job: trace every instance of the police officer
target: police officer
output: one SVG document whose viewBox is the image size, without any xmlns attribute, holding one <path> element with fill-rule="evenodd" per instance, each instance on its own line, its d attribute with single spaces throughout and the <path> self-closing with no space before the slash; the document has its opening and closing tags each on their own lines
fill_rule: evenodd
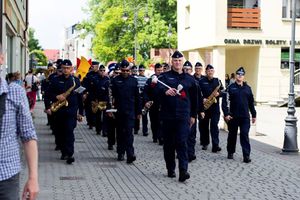
<svg viewBox="0 0 300 200">
<path fill-rule="evenodd" d="M 147 78 L 145 75 L 145 67 L 144 65 L 140 65 L 138 69 L 138 73 L 140 73 L 134 77 L 137 78 L 139 91 L 142 104 L 143 106 L 145 103 L 145 101 L 143 99 L 144 86 L 145 86 L 147 79 Z M 147 112 L 145 115 L 142 115 L 142 128 L 143 136 L 148 136 L 148 116 Z M 135 122 L 135 126 L 134 131 L 135 135 L 136 133 L 137 135 L 140 128 L 140 119 L 136 119 Z"/>
<path fill-rule="evenodd" d="M 113 114 L 109 114 L 107 118 L 107 125 L 108 133 L 107 131 L 108 137 L 107 135 L 108 139 L 107 141 L 108 143 L 108 150 L 114 150 L 113 145 L 115 145 L 116 141 L 117 122 L 115 117 Z M 121 73 L 119 63 L 113 63 L 108 66 L 108 68 L 113 72 L 108 74 L 110 74 L 110 87 L 108 88 L 109 90 L 109 105 L 111 109 L 113 104 L 112 92 L 111 90 L 113 79 Z"/>
<path fill-rule="evenodd" d="M 192 75 L 192 65 L 190 61 L 189 63 L 188 59 L 184 64 L 183 66 L 183 70 L 184 72 L 189 74 Z"/>
<path fill-rule="evenodd" d="M 176 176 L 175 171 L 175 151 L 177 152 L 177 156 L 179 163 L 179 181 L 183 182 L 191 177 L 187 171 L 188 166 L 187 141 L 191 125 L 195 122 L 197 102 L 197 86 L 194 78 L 190 75 L 183 72 L 183 56 L 179 51 L 175 51 L 172 57 L 172 63 L 171 70 L 162 74 L 158 79 L 172 88 L 167 88 L 158 82 L 159 90 L 161 98 L 161 109 L 162 129 L 164 141 L 164 158 L 166 163 L 166 167 L 168 171 L 168 177 L 172 178 Z"/>
<path fill-rule="evenodd" d="M 82 82 L 82 86 L 86 88 L 86 89 L 83 96 L 85 112 L 87 123 L 89 127 L 89 129 L 93 129 L 93 128 L 95 125 L 95 114 L 93 113 L 91 107 L 92 109 L 91 102 L 92 102 L 91 97 L 94 94 L 90 94 L 92 91 L 93 80 L 95 76 L 98 76 L 99 64 L 101 64 L 97 61 L 92 61 L 92 66 L 91 64 L 90 70 L 84 78 Z"/>
<path fill-rule="evenodd" d="M 104 65 L 100 65 L 99 70 L 98 70 L 96 75 L 89 77 L 90 79 L 88 90 L 89 91 L 88 98 L 91 102 L 91 106 L 93 106 L 97 108 L 95 113 L 93 111 L 93 114 L 95 114 L 95 120 L 96 131 L 97 135 L 100 135 L 102 130 L 102 136 L 106 138 L 107 134 L 103 129 L 104 125 L 104 114 L 106 114 L 105 110 L 102 110 L 97 106 L 101 103 L 105 103 L 106 107 L 109 100 L 108 93 L 109 82 L 109 78 L 105 75 L 105 67 Z M 104 106 L 103 104 L 103 109 L 105 109 Z"/>
<path fill-rule="evenodd" d="M 59 136 L 61 140 L 61 160 L 66 160 L 67 164 L 72 164 L 75 160 L 73 155 L 74 153 L 74 143 L 75 139 L 74 134 L 74 129 L 77 123 L 77 120 L 82 121 L 83 112 L 82 99 L 82 95 L 74 91 L 80 86 L 80 82 L 78 78 L 72 75 L 73 67 L 71 61 L 65 58 L 62 63 L 63 75 L 55 77 L 51 84 L 49 88 L 50 93 L 52 102 L 62 102 L 66 100 L 68 102 L 68 106 L 63 106 L 55 112 L 49 106 L 46 113 L 54 115 L 54 123 L 58 125 L 55 127 L 56 131 Z M 79 114 L 77 113 L 79 108 Z"/>
<path fill-rule="evenodd" d="M 198 109 L 198 126 L 200 131 L 200 120 L 204 118 L 204 115 L 203 98 L 201 90 L 199 83 L 202 78 L 204 78 L 204 76 L 202 74 L 202 70 L 203 68 L 201 63 L 199 62 L 198 61 L 195 65 L 195 72 L 193 76 L 196 81 L 196 82 L 198 89 L 198 103 L 197 101 Z M 197 121 L 196 119 L 194 124 L 193 124 L 191 128 L 191 132 L 188 139 L 188 154 L 189 162 L 190 162 L 196 159 L 195 150 L 196 141 L 197 129 Z"/>
<path fill-rule="evenodd" d="M 155 74 L 150 77 L 146 82 L 144 89 L 143 95 L 145 103 L 144 106 L 145 109 L 149 109 L 149 114 L 151 123 L 152 137 L 154 143 L 160 142 L 158 143 L 161 145 L 163 144 L 163 140 L 161 132 L 161 121 L 159 116 L 160 104 L 158 92 L 158 90 L 156 86 L 157 85 L 152 82 L 152 79 L 154 75 L 157 77 L 163 72 L 163 68 L 161 64 L 160 63 L 156 63 L 154 67 L 155 73 Z"/>
<path fill-rule="evenodd" d="M 126 151 L 127 157 L 127 163 L 131 163 L 137 159 L 134 153 L 133 140 L 134 140 L 132 131 L 134 127 L 134 120 L 141 117 L 141 104 L 139 92 L 137 79 L 130 75 L 129 61 L 123 60 L 120 65 L 121 71 L 121 75 L 115 77 L 112 81 L 112 94 L 114 98 L 114 105 L 117 110 L 115 115 L 117 122 L 117 146 L 118 160 L 120 161 L 124 160 L 124 155 Z"/>
<path fill-rule="evenodd" d="M 227 123 L 229 132 L 227 142 L 228 159 L 233 159 L 233 155 L 235 152 L 237 136 L 238 126 L 240 129 L 240 142 L 242 147 L 243 157 L 243 162 L 247 163 L 251 162 L 250 156 L 251 146 L 250 148 L 249 138 L 250 120 L 249 109 L 252 117 L 252 123 L 255 123 L 256 119 L 256 111 L 254 105 L 254 99 L 253 94 L 251 88 L 244 80 L 245 71 L 243 67 L 240 67 L 236 72 L 236 81 L 228 87 L 226 92 L 222 101 L 222 109 L 224 114 L 225 120 Z"/>
<path fill-rule="evenodd" d="M 214 68 L 213 66 L 209 64 L 206 68 L 206 72 L 207 76 L 201 79 L 199 83 L 202 92 L 203 98 L 203 102 L 205 103 L 211 95 L 215 97 L 217 102 L 212 104 L 205 112 L 205 116 L 200 122 L 200 143 L 203 147 L 202 148 L 203 150 L 207 150 L 207 146 L 209 145 L 209 133 L 211 134 L 212 144 L 212 153 L 216 153 L 222 150 L 219 146 L 219 131 L 218 124 L 220 117 L 220 112 L 219 99 L 221 91 L 223 88 L 221 81 L 217 78 L 213 77 L 214 73 Z M 215 91 L 218 86 L 220 88 L 216 91 Z"/>
</svg>

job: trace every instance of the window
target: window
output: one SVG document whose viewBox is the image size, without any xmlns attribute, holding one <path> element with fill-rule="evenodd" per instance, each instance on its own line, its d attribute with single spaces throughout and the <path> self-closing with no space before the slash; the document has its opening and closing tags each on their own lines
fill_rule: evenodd
<svg viewBox="0 0 300 200">
<path fill-rule="evenodd" d="M 292 16 L 292 0 L 282 0 L 282 18 L 291 18 Z M 300 18 L 300 0 L 295 0 L 296 2 L 296 18 Z"/>
<path fill-rule="evenodd" d="M 289 69 L 289 48 L 282 48 L 281 51 L 281 69 Z M 295 57 L 294 55 L 295 61 L 295 70 L 300 69 L 300 49 L 295 49 Z"/>
<path fill-rule="evenodd" d="M 155 49 L 154 56 L 160 56 L 160 52 L 159 49 Z"/>
<path fill-rule="evenodd" d="M 187 6 L 185 9 L 185 27 L 186 29 L 190 28 L 190 6 Z"/>
</svg>

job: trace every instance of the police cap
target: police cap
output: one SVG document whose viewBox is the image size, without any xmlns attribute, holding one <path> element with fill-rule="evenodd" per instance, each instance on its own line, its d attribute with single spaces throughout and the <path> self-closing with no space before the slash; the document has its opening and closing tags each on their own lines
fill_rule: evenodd
<svg viewBox="0 0 300 200">
<path fill-rule="evenodd" d="M 66 67 L 71 67 L 72 66 L 72 62 L 68 59 L 64 59 L 66 60 L 63 60 L 61 65 L 68 66 Z"/>
<path fill-rule="evenodd" d="M 128 61 L 124 59 L 125 60 L 122 60 L 120 64 L 120 68 L 127 68 L 129 66 L 129 62 Z"/>
<path fill-rule="evenodd" d="M 186 61 L 183 66 L 185 68 L 192 68 L 192 66 L 191 62 L 187 61 Z"/>
<path fill-rule="evenodd" d="M 214 69 L 215 68 L 211 65 L 209 64 L 206 66 L 206 70 Z"/>
<path fill-rule="evenodd" d="M 245 71 L 243 67 L 242 66 L 238 68 L 236 72 L 237 75 L 245 75 Z"/>
<path fill-rule="evenodd" d="M 99 69 L 105 69 L 105 67 L 102 63 L 99 67 Z"/>
<path fill-rule="evenodd" d="M 203 66 L 202 65 L 200 62 L 196 62 L 195 67 L 195 68 L 199 68 Z"/>
<path fill-rule="evenodd" d="M 98 67 L 100 63 L 97 61 L 92 61 L 92 65 L 97 65 Z"/>
<path fill-rule="evenodd" d="M 183 54 L 176 50 L 173 54 L 172 57 L 173 58 L 182 58 L 183 56 Z"/>
</svg>

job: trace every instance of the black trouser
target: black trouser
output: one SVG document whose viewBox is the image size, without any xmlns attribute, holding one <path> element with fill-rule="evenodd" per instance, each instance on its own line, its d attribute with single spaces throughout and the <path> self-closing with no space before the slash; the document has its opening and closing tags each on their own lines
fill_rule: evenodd
<svg viewBox="0 0 300 200">
<path fill-rule="evenodd" d="M 117 120 L 113 117 L 107 117 L 107 124 L 108 128 L 107 126 L 108 132 L 107 131 L 108 136 L 107 134 L 108 139 L 108 141 L 107 139 L 108 145 L 115 145 L 116 135 Z"/>
<path fill-rule="evenodd" d="M 149 133 L 148 132 L 148 114 L 144 115 L 142 115 L 142 126 L 143 134 Z M 138 132 L 140 128 L 140 119 L 135 119 L 135 123 L 134 130 L 136 132 Z"/>
<path fill-rule="evenodd" d="M 227 123 L 228 125 L 228 130 L 229 130 L 227 142 L 227 149 L 228 153 L 235 153 L 236 148 L 236 144 L 238 127 L 240 127 L 240 143 L 242 147 L 243 156 L 246 157 L 246 156 L 250 156 L 251 149 L 249 139 L 250 119 L 248 118 L 240 118 L 234 117 Z"/>
<path fill-rule="evenodd" d="M 210 142 L 209 137 L 209 132 L 211 133 L 212 145 L 213 148 L 219 146 L 219 130 L 218 125 L 220 117 L 220 113 L 218 112 L 213 113 L 208 111 L 209 112 L 205 112 L 205 116 L 203 120 L 202 118 L 200 121 L 200 144 L 204 146 L 205 146 L 209 145 Z"/>
<path fill-rule="evenodd" d="M 132 132 L 134 125 L 134 119 L 129 119 L 128 116 L 124 115 L 117 114 L 116 116 L 117 124 L 117 153 L 120 154 L 127 154 L 127 158 L 133 156 L 134 154 L 134 146 L 133 148 L 134 137 Z"/>
<path fill-rule="evenodd" d="M 188 119 L 184 120 L 178 120 L 174 119 L 176 120 L 163 120 L 162 125 L 162 131 L 164 135 L 164 147 L 163 145 L 164 153 L 164 158 L 166 163 L 166 167 L 168 171 L 174 171 L 176 166 L 175 157 L 175 150 L 177 153 L 177 155 L 179 163 L 179 170 L 182 171 L 187 171 L 188 167 L 187 141 L 189 132 L 190 132 L 189 124 L 189 120 Z"/>
<path fill-rule="evenodd" d="M 89 126 L 95 126 L 95 115 L 92 111 L 91 106 L 91 102 L 90 100 L 86 100 L 85 103 L 84 107 L 85 111 L 86 119 Z"/>
<path fill-rule="evenodd" d="M 153 136 L 152 135 L 153 140 L 162 140 L 161 125 L 161 124 L 159 116 L 159 109 L 157 108 L 158 109 L 154 108 L 151 108 L 149 112 L 150 119 L 151 123 L 151 128 Z"/>
<path fill-rule="evenodd" d="M 19 173 L 9 178 L 10 179 L 0 181 L 0 199 L 3 200 L 18 200 L 19 198 Z"/>
<path fill-rule="evenodd" d="M 102 130 L 103 132 L 104 114 L 106 114 L 102 111 L 99 111 L 99 109 L 95 114 L 95 118 L 96 124 L 95 122 L 96 129 L 96 131 L 99 135 Z"/>
<path fill-rule="evenodd" d="M 69 157 L 73 156 L 74 152 L 74 144 L 75 140 L 74 131 L 75 128 L 77 123 L 77 119 L 75 118 L 78 116 L 64 115 L 58 114 L 55 119 L 57 124 L 57 132 L 60 144 L 60 146 L 61 152 L 63 156 L 69 156 Z"/>
</svg>

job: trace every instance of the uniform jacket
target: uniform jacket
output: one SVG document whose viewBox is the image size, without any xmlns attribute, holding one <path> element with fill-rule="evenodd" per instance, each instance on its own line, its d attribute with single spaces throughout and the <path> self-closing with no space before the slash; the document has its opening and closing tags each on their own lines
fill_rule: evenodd
<svg viewBox="0 0 300 200">
<path fill-rule="evenodd" d="M 114 106 L 117 110 L 117 114 L 124 116 L 125 116 L 129 119 L 135 119 L 138 114 L 139 116 L 142 112 L 142 109 L 141 100 L 139 92 L 137 79 L 132 76 L 128 76 L 127 78 L 122 77 L 124 76 L 119 75 L 112 79 L 111 82 L 112 95 L 114 99 Z"/>
<path fill-rule="evenodd" d="M 197 87 L 195 79 L 190 75 L 186 73 L 182 73 L 180 74 L 174 71 L 175 70 L 170 70 L 170 71 L 163 73 L 159 76 L 159 80 L 163 82 L 172 88 L 178 89 L 177 88 L 180 83 L 184 88 L 180 91 L 181 95 L 172 96 L 168 96 L 164 93 L 169 89 L 158 82 L 159 91 L 161 98 L 161 119 L 188 119 L 191 117 L 196 117 L 197 111 Z"/>
<path fill-rule="evenodd" d="M 57 101 L 56 96 L 64 93 L 70 88 L 73 86 L 73 81 L 74 79 L 76 85 L 69 96 L 67 97 L 68 105 L 68 107 L 64 106 L 55 113 L 56 114 L 60 114 L 76 116 L 79 108 L 79 114 L 83 115 L 82 95 L 75 92 L 74 90 L 80 86 L 80 81 L 77 77 L 71 76 L 67 78 L 63 75 L 59 76 L 56 76 L 51 82 L 50 87 L 49 85 L 49 90 L 51 102 L 55 102 Z"/>
<path fill-rule="evenodd" d="M 251 117 L 249 115 L 249 109 L 253 118 L 256 118 L 256 111 L 254 105 L 254 99 L 252 91 L 250 87 L 245 83 L 244 82 L 242 87 L 235 82 L 229 86 L 224 94 L 222 102 L 222 109 L 225 117 L 229 115 L 233 117 L 247 118 Z"/>
</svg>

